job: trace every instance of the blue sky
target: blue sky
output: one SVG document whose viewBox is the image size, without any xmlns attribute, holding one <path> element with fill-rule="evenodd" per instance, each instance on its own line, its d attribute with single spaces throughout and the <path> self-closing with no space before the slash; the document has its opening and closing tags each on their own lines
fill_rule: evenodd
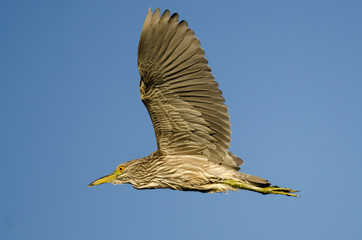
<svg viewBox="0 0 362 240">
<path fill-rule="evenodd" d="M 0 239 L 251 239 L 358 239 L 362 238 L 361 221 L 362 119 L 362 5 L 359 1 L 135 1 L 46 1 L 2 1 L 0 5 L 0 111 L 0 191 Z M 266 178 L 273 184 L 301 190 L 299 199 L 280 196 L 266 196 L 246 191 L 223 194 L 206 194 L 165 190 L 134 190 L 131 185 L 114 186 L 110 184 L 87 188 L 90 182 L 112 171 L 121 162 L 146 156 L 157 148 L 149 115 L 140 100 L 138 91 L 139 77 L 136 62 L 138 41 L 145 16 L 149 7 L 178 12 L 181 19 L 187 20 L 201 42 L 216 80 L 224 94 L 231 118 L 232 134 L 231 150 L 245 160 L 242 171 Z"/>
</svg>

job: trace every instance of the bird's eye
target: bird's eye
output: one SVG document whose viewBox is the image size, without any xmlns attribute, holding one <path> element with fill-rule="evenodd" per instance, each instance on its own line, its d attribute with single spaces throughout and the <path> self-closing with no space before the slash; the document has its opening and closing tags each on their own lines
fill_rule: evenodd
<svg viewBox="0 0 362 240">
<path fill-rule="evenodd" d="M 119 170 L 121 173 L 124 169 L 124 167 L 122 166 L 121 167 L 120 165 Z"/>
</svg>

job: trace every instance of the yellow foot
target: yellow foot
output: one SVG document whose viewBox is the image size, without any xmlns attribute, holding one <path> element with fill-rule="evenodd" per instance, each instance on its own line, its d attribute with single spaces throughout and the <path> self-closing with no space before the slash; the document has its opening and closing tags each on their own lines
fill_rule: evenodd
<svg viewBox="0 0 362 240">
<path fill-rule="evenodd" d="M 259 189 L 263 191 L 259 191 L 264 194 L 280 194 L 290 196 L 297 197 L 301 197 L 296 194 L 293 193 L 298 192 L 300 191 L 289 189 L 291 188 L 283 188 L 276 186 L 271 186 L 269 187 Z"/>
<path fill-rule="evenodd" d="M 278 186 L 274 186 L 262 187 L 258 187 L 245 182 L 238 181 L 232 180 L 226 180 L 225 183 L 239 189 L 249 190 L 261 193 L 262 194 L 279 194 L 288 196 L 299 197 L 301 197 L 296 194 L 293 193 L 298 192 L 300 191 L 293 190 L 289 188 L 282 188 Z"/>
</svg>

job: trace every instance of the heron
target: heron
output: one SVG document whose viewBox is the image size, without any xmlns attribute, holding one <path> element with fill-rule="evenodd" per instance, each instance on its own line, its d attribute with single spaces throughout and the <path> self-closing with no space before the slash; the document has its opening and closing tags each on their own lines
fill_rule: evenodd
<svg viewBox="0 0 362 240">
<path fill-rule="evenodd" d="M 220 89 L 212 74 L 200 42 L 185 20 L 180 21 L 177 13 L 171 14 L 168 9 L 162 13 L 158 7 L 154 12 L 149 8 L 141 33 L 138 49 L 138 67 L 140 75 L 139 87 L 141 99 L 148 111 L 154 128 L 158 149 L 146 157 L 129 161 L 118 165 L 113 172 L 92 182 L 87 186 L 92 186 L 105 183 L 122 184 L 130 184 L 137 189 L 156 189 L 160 188 L 184 191 L 196 191 L 207 193 L 248 190 L 264 194 L 277 194 L 298 197 L 295 190 L 272 185 L 264 178 L 240 172 L 240 167 L 244 161 L 229 151 L 231 131 L 228 110 Z"/>
</svg>

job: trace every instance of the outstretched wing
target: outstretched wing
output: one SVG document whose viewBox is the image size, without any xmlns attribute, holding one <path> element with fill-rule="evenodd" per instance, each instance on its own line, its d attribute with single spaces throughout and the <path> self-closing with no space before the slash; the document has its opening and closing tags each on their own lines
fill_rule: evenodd
<svg viewBox="0 0 362 240">
<path fill-rule="evenodd" d="M 241 163 L 238 159 L 234 159 L 228 153 L 231 132 L 229 118 L 222 94 L 212 75 L 199 40 L 195 36 L 193 31 L 189 28 L 186 21 L 179 22 L 177 13 L 170 16 L 170 12 L 166 10 L 161 17 L 160 10 L 156 9 L 154 13 L 149 9 L 141 34 L 138 50 L 138 66 L 141 77 L 140 84 L 141 98 L 149 113 L 154 127 L 158 148 L 161 154 L 170 155 L 182 155 L 187 154 L 194 155 L 201 154 L 207 157 L 210 161 L 236 168 Z"/>
</svg>

